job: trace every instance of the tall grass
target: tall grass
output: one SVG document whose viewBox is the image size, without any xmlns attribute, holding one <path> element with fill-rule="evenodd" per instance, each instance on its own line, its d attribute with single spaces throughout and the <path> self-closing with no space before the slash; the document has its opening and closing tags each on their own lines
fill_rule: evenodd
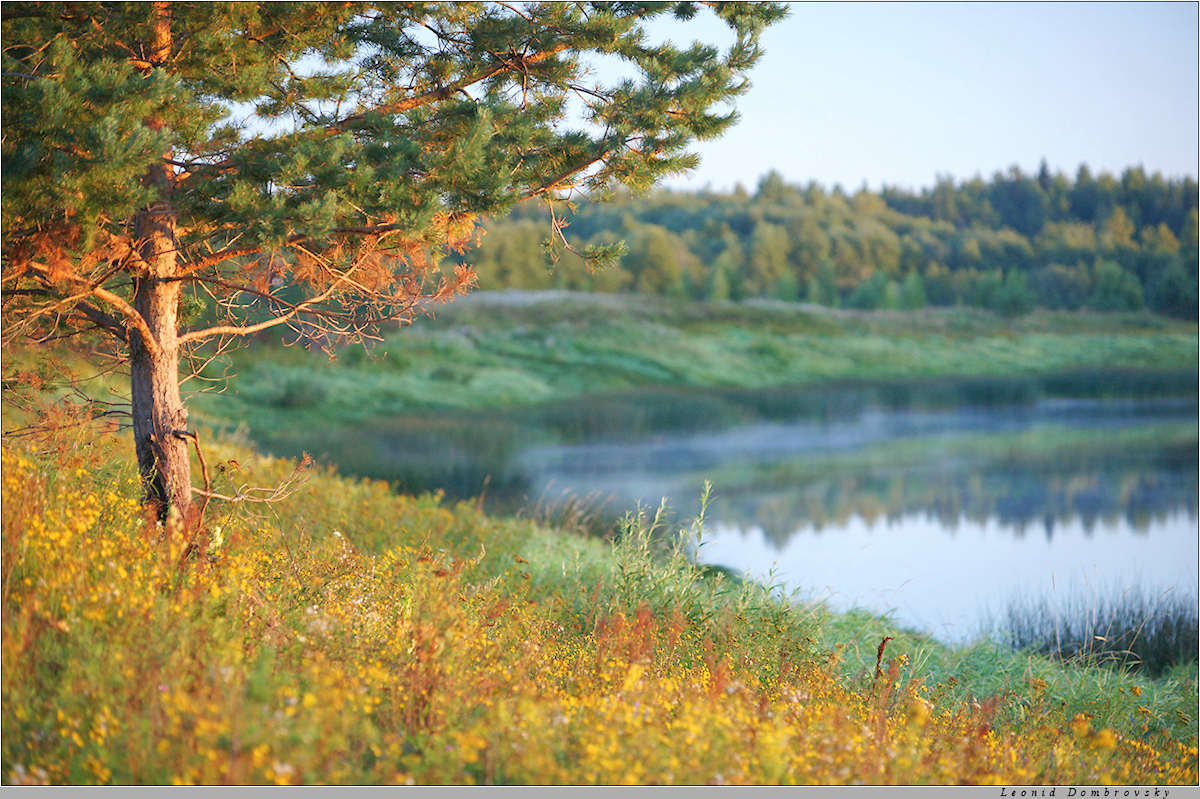
<svg viewBox="0 0 1200 799">
<path fill-rule="evenodd" d="M 1007 609 L 1001 634 L 1017 650 L 1034 651 L 1061 661 L 1081 662 L 1137 670 L 1152 675 L 1160 675 L 1181 664 L 1194 664 L 1200 652 L 1200 621 L 1198 617 L 1196 593 L 1175 591 L 1151 592 L 1143 589 L 1089 596 L 1079 592 L 1072 593 L 1061 601 L 1045 596 L 1014 601 Z"/>
<path fill-rule="evenodd" d="M 611 496 L 595 492 L 584 495 L 565 489 L 556 493 L 548 488 L 541 498 L 526 507 L 519 506 L 507 508 L 517 515 L 527 517 L 541 526 L 571 533 L 607 539 L 615 538 L 624 524 L 624 515 L 619 513 Z M 504 512 L 506 503 L 498 503 L 499 512 Z"/>
</svg>

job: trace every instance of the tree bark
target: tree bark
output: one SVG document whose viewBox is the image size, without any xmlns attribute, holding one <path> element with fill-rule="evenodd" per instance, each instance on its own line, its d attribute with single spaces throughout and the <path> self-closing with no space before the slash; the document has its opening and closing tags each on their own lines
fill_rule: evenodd
<svg viewBox="0 0 1200 799">
<path fill-rule="evenodd" d="M 152 273 L 135 279 L 134 305 L 146 321 L 157 344 L 157 350 L 152 352 L 138 335 L 130 336 L 132 418 L 138 464 L 147 499 L 158 506 L 159 515 L 165 517 L 172 505 L 186 519 L 191 499 L 190 465 L 186 440 L 179 435 L 187 430 L 187 414 L 180 397 L 178 368 L 177 319 L 182 282 L 173 280 L 176 264 L 174 237 L 175 218 L 170 208 L 161 203 L 140 213 L 136 223 L 139 239 L 144 239 L 142 254 Z"/>
<path fill-rule="evenodd" d="M 148 502 L 155 506 L 160 517 L 165 519 L 173 507 L 185 521 L 190 510 L 192 490 L 187 442 L 180 434 L 187 432 L 187 413 L 180 398 L 179 381 L 178 313 L 182 282 L 175 279 L 178 273 L 176 215 L 170 199 L 175 177 L 172 168 L 165 160 L 150 167 L 143 182 L 158 189 L 160 200 L 136 214 L 135 235 L 148 272 L 134 278 L 134 305 L 147 324 L 157 346 L 149 347 L 139 335 L 130 335 L 132 420 L 139 470 Z M 171 49 L 170 4 L 158 2 L 153 4 L 154 23 L 149 59 L 154 67 L 165 65 Z M 160 120 L 148 119 L 146 125 L 156 128 L 162 126 Z"/>
</svg>

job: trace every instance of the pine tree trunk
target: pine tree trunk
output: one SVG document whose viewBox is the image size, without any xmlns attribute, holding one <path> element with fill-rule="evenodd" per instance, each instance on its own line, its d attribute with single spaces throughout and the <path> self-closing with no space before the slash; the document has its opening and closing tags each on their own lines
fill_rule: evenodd
<svg viewBox="0 0 1200 799">
<path fill-rule="evenodd" d="M 157 352 L 151 352 L 137 335 L 131 336 L 132 415 L 138 464 L 147 499 L 158 507 L 159 516 L 164 518 L 172 506 L 186 519 L 191 499 L 191 482 L 187 440 L 179 435 L 187 430 L 187 413 L 180 398 L 178 369 L 177 322 L 181 282 L 169 279 L 175 274 L 174 229 L 175 220 L 170 208 L 161 203 L 138 214 L 138 238 L 143 241 L 143 258 L 150 267 L 150 274 L 136 279 L 134 304 L 147 323 L 158 345 Z"/>
<path fill-rule="evenodd" d="M 147 501 L 156 506 L 160 518 L 165 518 L 173 507 L 183 520 L 188 518 L 192 492 L 187 439 L 180 434 L 187 432 L 187 416 L 179 392 L 178 312 L 182 283 L 176 279 L 178 266 L 175 212 L 170 201 L 174 178 L 171 166 L 164 161 L 151 167 L 143 180 L 159 190 L 160 200 L 136 215 L 135 233 L 147 271 L 134 279 L 134 306 L 145 320 L 158 347 L 149 349 L 138 335 L 130 335 L 133 426 L 137 459 Z M 170 4 L 156 1 L 153 5 L 154 23 L 149 59 L 156 67 L 166 64 L 171 48 Z M 162 122 L 150 118 L 146 125 L 157 128 Z"/>
</svg>

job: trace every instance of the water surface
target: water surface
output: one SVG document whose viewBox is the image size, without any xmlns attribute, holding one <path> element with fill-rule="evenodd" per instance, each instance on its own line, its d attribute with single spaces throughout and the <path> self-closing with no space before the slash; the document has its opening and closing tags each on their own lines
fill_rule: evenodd
<svg viewBox="0 0 1200 799">
<path fill-rule="evenodd" d="M 924 410 L 869 408 L 848 415 L 745 426 L 720 432 L 525 449 L 515 459 L 538 496 L 547 501 L 561 495 L 608 496 L 611 507 L 656 506 L 664 496 L 683 516 L 695 512 L 704 481 L 712 480 L 716 491 L 700 559 L 763 578 L 774 566 L 774 579 L 805 598 L 824 599 L 836 608 L 864 607 L 952 642 L 974 638 L 1016 598 L 1045 595 L 1100 595 L 1135 589 L 1196 593 L 1197 551 L 1196 400 L 1049 400 L 1021 405 Z"/>
</svg>

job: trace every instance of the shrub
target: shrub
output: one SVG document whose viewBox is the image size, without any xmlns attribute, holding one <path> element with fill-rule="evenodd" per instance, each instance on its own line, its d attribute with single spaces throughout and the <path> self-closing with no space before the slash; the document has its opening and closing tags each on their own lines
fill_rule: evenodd
<svg viewBox="0 0 1200 799">
<path fill-rule="evenodd" d="M 1112 261 L 1100 260 L 1095 264 L 1093 280 L 1094 289 L 1086 304 L 1093 309 L 1111 311 L 1135 311 L 1141 309 L 1144 303 L 1142 287 L 1136 276 Z"/>
<path fill-rule="evenodd" d="M 1181 261 L 1177 259 L 1151 283 L 1148 293 L 1149 304 L 1155 311 L 1180 318 L 1196 320 L 1198 307 L 1197 282 L 1195 276 L 1189 276 Z"/>
<path fill-rule="evenodd" d="M 863 310 L 870 310 L 882 308 L 885 304 L 888 281 L 886 275 L 882 272 L 874 272 L 853 290 L 846 301 L 846 307 Z"/>
<path fill-rule="evenodd" d="M 1091 278 L 1085 265 L 1081 264 L 1073 267 L 1056 264 L 1051 264 L 1035 271 L 1031 277 L 1030 284 L 1039 304 L 1051 309 L 1078 310 L 1091 294 Z"/>
</svg>

